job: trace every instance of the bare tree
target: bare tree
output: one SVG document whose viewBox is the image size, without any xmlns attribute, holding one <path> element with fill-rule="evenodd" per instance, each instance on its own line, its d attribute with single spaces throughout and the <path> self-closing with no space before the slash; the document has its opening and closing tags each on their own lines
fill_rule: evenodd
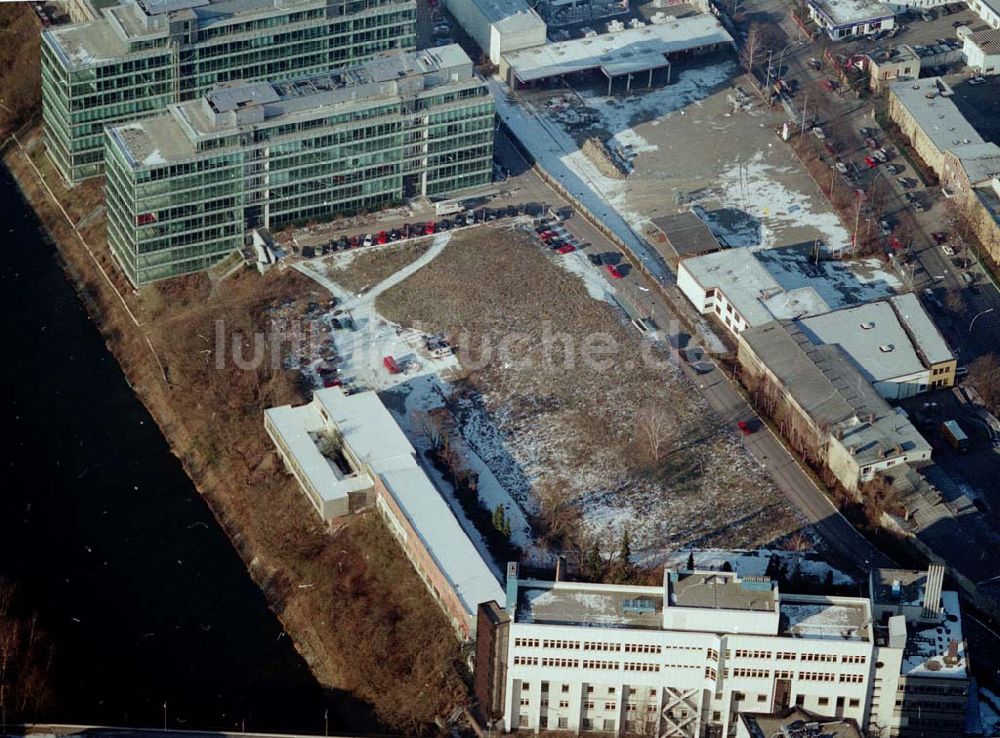
<svg viewBox="0 0 1000 738">
<path fill-rule="evenodd" d="M 987 408 L 994 413 L 1000 413 L 1000 356 L 995 351 L 978 357 L 969 364 L 968 382 L 975 388 L 982 398 Z"/>
<path fill-rule="evenodd" d="M 967 308 L 967 304 L 960 290 L 959 289 L 949 290 L 945 298 L 945 307 L 953 316 L 960 317 L 965 314 Z"/>
<path fill-rule="evenodd" d="M 742 66 L 745 72 L 752 77 L 754 68 L 756 67 L 763 53 L 763 36 L 760 24 L 756 22 L 751 24 L 748 30 L 747 37 L 740 52 L 740 58 Z"/>
<path fill-rule="evenodd" d="M 48 702 L 49 692 L 46 676 L 50 668 L 52 649 L 39 626 L 36 615 L 22 617 L 14 610 L 15 588 L 10 583 L 0 580 L 0 706 L 5 722 L 30 717 Z"/>
<path fill-rule="evenodd" d="M 635 420 L 636 437 L 641 447 L 646 454 L 649 461 L 654 464 L 658 464 L 675 448 L 679 435 L 677 417 L 665 404 L 659 401 L 655 401 L 645 405 L 636 413 Z"/>
</svg>

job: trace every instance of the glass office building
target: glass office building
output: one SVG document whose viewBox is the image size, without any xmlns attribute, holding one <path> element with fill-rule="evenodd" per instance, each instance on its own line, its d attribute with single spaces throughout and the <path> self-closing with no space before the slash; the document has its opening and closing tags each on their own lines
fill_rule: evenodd
<svg viewBox="0 0 1000 738">
<path fill-rule="evenodd" d="M 368 60 L 385 51 L 415 49 L 415 0 L 121 0 L 120 4 L 103 9 L 101 19 L 45 30 L 41 42 L 43 112 L 48 150 L 59 171 L 71 183 L 102 173 L 105 125 L 135 119 L 164 110 L 168 104 L 195 99 L 218 84 L 235 80 L 279 80 L 323 73 Z"/>
<path fill-rule="evenodd" d="M 282 82 L 232 83 L 197 100 L 170 105 L 164 114 L 106 128 L 108 235 L 111 251 L 134 285 L 207 268 L 243 245 L 251 229 L 272 229 L 382 208 L 414 196 L 446 197 L 491 182 L 495 106 L 487 86 L 460 47 L 454 44 L 418 52 L 402 53 L 332 73 Z"/>
</svg>

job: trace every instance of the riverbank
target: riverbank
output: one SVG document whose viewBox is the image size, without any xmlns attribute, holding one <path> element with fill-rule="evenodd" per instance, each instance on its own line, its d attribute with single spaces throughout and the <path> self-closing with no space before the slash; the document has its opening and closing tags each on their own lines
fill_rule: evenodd
<svg viewBox="0 0 1000 738">
<path fill-rule="evenodd" d="M 208 504 L 319 682 L 329 689 L 344 690 L 368 702 L 385 728 L 415 732 L 466 699 L 459 647 L 446 620 L 376 515 L 359 516 L 331 535 L 318 521 L 292 480 L 281 467 L 262 428 L 262 410 L 268 406 L 306 399 L 287 371 L 269 357 L 253 368 L 241 369 L 221 349 L 256 334 L 270 338 L 266 309 L 293 299 L 303 313 L 309 301 L 328 297 L 298 273 L 275 270 L 263 277 L 247 270 L 214 286 L 204 274 L 132 291 L 113 265 L 104 240 L 103 196 L 98 182 L 87 182 L 68 193 L 48 163 L 36 129 L 7 148 L 3 159 L 58 250 L 66 272 L 140 400 L 147 407 L 187 473 Z"/>
</svg>

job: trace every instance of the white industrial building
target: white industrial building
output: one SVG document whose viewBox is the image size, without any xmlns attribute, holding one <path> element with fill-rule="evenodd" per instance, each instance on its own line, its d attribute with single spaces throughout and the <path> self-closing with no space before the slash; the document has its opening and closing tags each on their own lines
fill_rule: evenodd
<svg viewBox="0 0 1000 738">
<path fill-rule="evenodd" d="M 895 24 L 895 11 L 892 6 L 877 0 L 807 0 L 810 16 L 833 41 L 860 35 L 867 35 L 882 30 L 891 30 Z"/>
<path fill-rule="evenodd" d="M 471 541 L 447 503 L 418 462 L 414 448 L 374 391 L 346 395 L 339 387 L 316 390 L 310 403 L 299 407 L 283 406 L 265 410 L 265 426 L 288 470 L 295 476 L 307 498 L 326 522 L 375 505 L 427 587 L 464 640 L 474 636 L 477 606 L 482 602 L 503 599 L 504 592 L 492 570 Z"/>
<path fill-rule="evenodd" d="M 774 320 L 787 320 L 829 312 L 830 307 L 811 286 L 786 291 L 758 260 L 751 250 L 743 248 L 734 248 L 681 260 L 678 268 L 677 287 L 702 315 L 714 315 L 732 334 L 737 335 L 748 327 L 762 325 Z"/>
<path fill-rule="evenodd" d="M 954 735 L 964 729 L 969 673 L 956 594 L 942 591 L 943 567 L 932 567 L 928 572 L 874 571 L 870 598 L 782 594 L 768 577 L 740 576 L 739 572 L 666 571 L 662 586 L 634 586 L 519 580 L 516 564 L 508 567 L 506 608 L 496 604 L 481 607 L 476 660 L 490 672 L 477 674 L 477 698 L 504 730 L 588 732 L 692 738 L 734 735 L 741 712 L 770 713 L 797 707 L 816 715 L 850 719 L 888 738 L 919 725 L 921 735 Z"/>
<path fill-rule="evenodd" d="M 1000 72 L 1000 31 L 992 28 L 974 32 L 965 36 L 963 43 L 963 53 L 967 66 L 984 75 L 994 75 Z"/>
<path fill-rule="evenodd" d="M 524 0 L 444 0 L 446 7 L 493 64 L 500 64 L 503 53 L 522 49 L 545 45 L 547 41 L 547 26 L 535 10 Z"/>
<path fill-rule="evenodd" d="M 935 388 L 953 386 L 956 360 L 942 335 L 914 295 L 909 293 L 886 300 L 869 303 L 803 318 L 799 322 L 802 332 L 817 344 L 837 344 L 843 349 L 878 393 L 887 400 L 901 400 Z"/>
<path fill-rule="evenodd" d="M 734 47 L 734 40 L 714 15 L 703 13 L 684 17 L 670 18 L 664 22 L 625 28 L 613 32 L 526 48 L 504 53 L 500 66 L 500 75 L 513 88 L 544 80 L 594 70 L 602 72 L 608 80 L 609 95 L 614 80 L 624 78 L 626 90 L 631 89 L 634 78 L 637 85 L 652 86 L 655 71 L 666 69 L 669 83 L 670 59 L 682 55 L 701 54 Z"/>
</svg>

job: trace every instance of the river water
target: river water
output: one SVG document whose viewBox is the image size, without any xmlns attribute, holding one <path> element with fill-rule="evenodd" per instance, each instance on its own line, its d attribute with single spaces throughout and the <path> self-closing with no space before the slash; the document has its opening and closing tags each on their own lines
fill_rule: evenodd
<svg viewBox="0 0 1000 738">
<path fill-rule="evenodd" d="M 323 733 L 327 715 L 330 732 L 370 732 L 378 728 L 366 708 L 343 694 L 325 692 L 315 681 L 227 539 L 142 404 L 136 399 L 37 226 L 36 220 L 7 173 L 0 168 L 0 235 L 4 244 L 0 275 L 0 320 L 8 349 L 0 364 L 0 470 L 0 575 L 16 580 L 23 600 L 36 610 L 56 649 L 50 676 L 56 699 L 44 719 L 63 722 L 164 727 L 191 728 Z"/>
</svg>

